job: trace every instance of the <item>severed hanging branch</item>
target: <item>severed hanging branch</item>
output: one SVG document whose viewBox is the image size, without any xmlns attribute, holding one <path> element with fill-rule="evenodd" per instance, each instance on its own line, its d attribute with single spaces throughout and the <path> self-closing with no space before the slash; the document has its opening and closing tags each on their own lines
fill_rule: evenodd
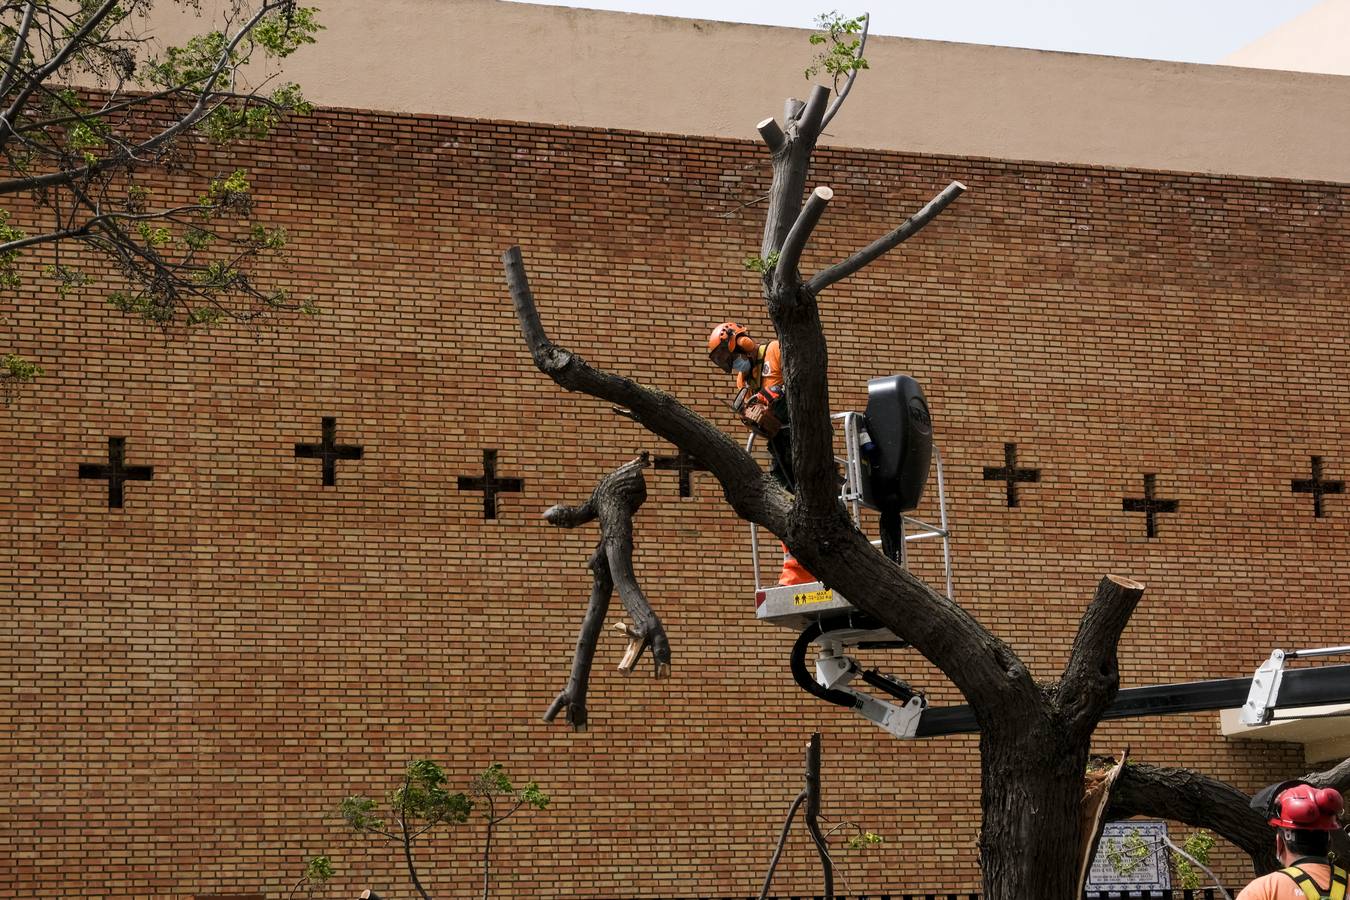
<svg viewBox="0 0 1350 900">
<path fill-rule="evenodd" d="M 619 667 L 624 674 L 631 674 L 643 653 L 650 648 L 657 679 L 670 676 L 671 651 L 664 627 L 639 586 L 632 566 L 632 519 L 647 497 L 644 470 L 651 464 L 646 452 L 602 478 L 584 505 L 572 507 L 556 505 L 543 514 L 548 523 L 570 529 L 599 519 L 602 535 L 588 563 L 594 579 L 588 607 L 578 637 L 571 675 L 564 690 L 557 695 L 542 719 L 551 723 L 566 708 L 566 720 L 574 730 L 583 731 L 587 726 L 586 696 L 596 647 L 615 587 L 633 623 L 618 625 L 629 641 Z"/>
</svg>

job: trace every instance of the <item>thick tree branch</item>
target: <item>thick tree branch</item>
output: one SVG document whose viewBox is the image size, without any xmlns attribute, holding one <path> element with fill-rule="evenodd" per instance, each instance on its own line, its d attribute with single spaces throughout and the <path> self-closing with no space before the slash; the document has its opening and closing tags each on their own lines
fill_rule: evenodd
<svg viewBox="0 0 1350 900">
<path fill-rule="evenodd" d="M 804 821 L 821 863 L 824 889 L 824 897 L 828 900 L 833 900 L 833 864 L 824 838 L 820 831 L 819 822 L 821 799 L 821 737 L 819 732 L 814 732 L 807 750 L 804 793 L 807 795 L 804 810 Z"/>
<path fill-rule="evenodd" d="M 952 678 L 984 722 L 1009 702 L 1041 704 L 1041 692 L 1016 654 L 959 607 L 880 554 L 852 523 L 839 500 L 827 377 L 828 355 L 814 292 L 800 285 L 793 261 L 818 216 L 803 216 L 802 197 L 820 119 L 830 91 L 819 85 L 799 114 L 789 105 L 788 144 L 772 157 L 773 173 L 761 255 L 781 250 L 774 278 L 765 280 L 765 300 L 781 344 L 792 433 L 792 451 L 796 490 L 788 532 L 775 531 L 812 573 L 910 643 Z M 788 245 L 787 237 L 800 220 L 803 226 Z"/>
<path fill-rule="evenodd" d="M 1213 831 L 1250 855 L 1255 873 L 1263 874 L 1279 867 L 1274 851 L 1275 829 L 1267 823 L 1265 815 L 1251 806 L 1251 798 L 1233 786 L 1193 771 L 1132 763 L 1126 767 L 1113 795 L 1109 812 L 1111 818 L 1126 818 L 1137 815 L 1171 819 Z M 1305 774 L 1301 780 L 1318 787 L 1334 787 L 1342 791 L 1350 789 L 1350 758 L 1327 770 Z M 1350 858 L 1350 840 L 1343 830 L 1332 831 L 1332 848 L 1341 859 Z"/>
<path fill-rule="evenodd" d="M 76 227 L 63 230 L 31 235 L 21 239 L 0 243 L 0 254 L 39 244 L 52 242 L 87 236 L 100 226 L 118 220 L 136 222 L 168 219 L 176 222 L 175 216 L 186 213 L 208 212 L 217 208 L 212 205 L 191 205 L 162 210 L 151 213 L 137 214 L 116 212 L 98 214 Z M 119 240 L 127 237 L 123 232 L 116 235 Z"/>
<path fill-rule="evenodd" d="M 0 182 L 0 195 L 60 185 L 71 185 L 100 173 L 121 168 L 129 163 L 140 161 L 142 155 L 157 150 L 197 124 L 223 102 L 241 96 L 232 90 L 217 92 L 216 85 L 227 70 L 231 72 L 248 60 L 235 58 L 235 53 L 267 15 L 285 6 L 285 2 L 266 1 L 231 35 L 218 56 L 210 73 L 200 80 L 199 86 L 193 89 L 196 99 L 192 108 L 158 133 L 133 145 L 127 143 L 117 153 L 83 166 L 63 167 L 60 171 Z M 43 83 L 50 74 L 47 70 L 51 63 L 29 76 L 30 82 L 0 119 L 0 149 L 10 136 L 18 134 L 13 122 L 19 111 L 34 91 L 44 87 Z M 161 95 L 149 94 L 127 102 L 142 105 Z M 96 15 L 106 16 L 117 0 L 111 0 Z M 185 84 L 170 89 L 169 93 L 183 92 L 190 86 Z M 99 119 L 99 114 L 88 114 L 85 119 Z M 73 44 L 74 38 L 62 52 L 66 53 Z"/>
<path fill-rule="evenodd" d="M 767 477 L 751 457 L 720 430 L 668 394 L 643 386 L 632 380 L 594 368 L 572 352 L 553 343 L 544 331 L 528 281 L 520 249 L 513 246 L 502 255 L 506 278 L 523 335 L 538 368 L 565 389 L 601 399 L 628 409 L 638 423 L 699 459 L 719 481 L 729 502 L 739 515 L 781 535 L 786 529 L 790 496 Z"/>
<path fill-rule="evenodd" d="M 1274 853 L 1274 831 L 1250 805 L 1250 797 L 1228 784 L 1186 769 L 1165 768 L 1139 763 L 1131 763 L 1124 767 L 1112 793 L 1108 818 L 1121 819 L 1139 815 L 1174 820 L 1213 831 L 1249 854 L 1258 875 L 1273 870 L 1279 866 Z"/>
<path fill-rule="evenodd" d="M 6 70 L 0 81 L 0 98 L 4 97 L 12 87 L 27 44 L 30 29 L 37 6 L 37 0 L 27 0 L 25 8 L 18 31 L 16 35 L 13 50 Z"/>
<path fill-rule="evenodd" d="M 790 828 L 797 812 L 806 799 L 806 790 L 801 790 L 790 805 L 764 880 L 758 900 L 766 900 L 780 859 L 790 832 Z"/>
<path fill-rule="evenodd" d="M 801 254 L 812 233 L 833 195 L 833 191 L 829 187 L 821 186 L 812 192 L 803 206 L 793 226 L 784 240 L 774 272 L 774 290 L 776 294 L 790 290 L 800 282 L 797 270 Z"/>
<path fill-rule="evenodd" d="M 1094 598 L 1083 616 L 1061 679 L 1059 694 L 1062 709 L 1070 726 L 1082 733 L 1090 734 L 1103 712 L 1115 697 L 1119 686 L 1117 644 L 1145 589 L 1144 584 L 1109 574 L 1100 581 Z"/>
<path fill-rule="evenodd" d="M 770 293 L 768 307 L 778 332 L 784 363 L 784 381 L 791 418 L 793 471 L 796 479 L 796 514 L 810 520 L 844 514 L 839 498 L 838 468 L 834 455 L 828 376 L 828 351 L 815 298 L 797 285 L 783 295 Z"/>
<path fill-rule="evenodd" d="M 819 136 L 821 126 L 829 98 L 829 89 L 821 85 L 813 85 L 812 90 L 797 120 L 795 127 L 795 140 L 810 142 L 812 150 Z"/>
<path fill-rule="evenodd" d="M 1328 787 L 1335 788 L 1343 793 L 1350 793 L 1350 757 L 1328 770 L 1309 773 L 1303 776 L 1303 780 L 1316 787 Z"/>
<path fill-rule="evenodd" d="M 960 181 L 954 181 L 920 210 L 891 232 L 841 262 L 821 271 L 810 280 L 807 286 L 810 291 L 817 294 L 829 286 L 861 269 L 921 230 L 967 189 Z"/>
</svg>

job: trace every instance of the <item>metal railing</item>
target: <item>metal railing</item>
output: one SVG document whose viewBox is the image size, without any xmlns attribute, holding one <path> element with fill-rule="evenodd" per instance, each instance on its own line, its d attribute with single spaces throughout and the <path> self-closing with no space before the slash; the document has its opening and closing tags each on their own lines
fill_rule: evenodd
<svg viewBox="0 0 1350 900">
<path fill-rule="evenodd" d="M 840 490 L 840 499 L 849 511 L 855 525 L 861 527 L 863 484 L 862 454 L 860 440 L 864 417 L 861 413 L 850 411 L 831 414 L 831 420 L 842 423 L 843 455 L 836 454 L 835 459 L 845 474 Z M 953 599 L 953 577 L 943 464 L 939 447 L 934 442 L 932 449 L 938 497 L 939 524 L 935 525 L 908 515 L 902 516 L 901 565 L 908 567 L 908 546 L 910 542 L 938 538 L 942 541 L 946 594 L 949 599 Z M 757 524 L 751 522 L 750 529 L 752 562 L 756 591 L 763 589 Z M 746 451 L 753 453 L 756 437 L 752 431 L 748 436 L 745 447 Z M 872 545 L 880 550 L 881 540 L 873 540 Z"/>
</svg>

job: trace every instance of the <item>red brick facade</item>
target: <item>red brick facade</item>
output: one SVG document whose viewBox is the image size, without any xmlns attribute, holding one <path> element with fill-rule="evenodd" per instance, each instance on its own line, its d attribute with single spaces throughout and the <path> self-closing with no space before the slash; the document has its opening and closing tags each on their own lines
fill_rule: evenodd
<svg viewBox="0 0 1350 900">
<path fill-rule="evenodd" d="M 0 871 L 23 897 L 283 895 L 311 854 L 330 852 L 340 873 L 330 896 L 410 896 L 395 849 L 348 836 L 332 812 L 348 793 L 383 794 L 413 757 L 434 757 L 461 783 L 494 760 L 553 794 L 550 810 L 512 819 L 496 844 L 498 896 L 614 898 L 755 894 L 789 799 L 799 790 L 802 747 L 813 728 L 825 732 L 826 813 L 884 835 L 878 849 L 839 852 L 850 892 L 977 888 L 978 744 L 972 736 L 905 744 L 800 692 L 786 673 L 790 634 L 754 623 L 746 533 L 707 474 L 694 475 L 694 498 L 679 498 L 675 472 L 653 472 L 637 528 L 639 578 L 672 635 L 673 679 L 618 678 L 619 639 L 601 641 L 586 734 L 538 721 L 566 677 L 586 594 L 593 529 L 559 533 L 538 516 L 551 503 L 584 498 L 598 477 L 641 450 L 673 450 L 595 400 L 564 394 L 532 368 L 501 278 L 500 251 L 521 243 L 544 318 L 558 340 L 594 362 L 668 390 L 736 435 L 726 382 L 701 351 L 709 325 L 731 316 L 767 334 L 756 278 L 742 264 L 757 248 L 767 161 L 756 143 L 443 119 L 322 111 L 249 164 L 265 211 L 293 235 L 287 281 L 323 311 L 253 334 L 230 328 L 165 338 L 89 296 L 62 300 L 29 286 L 0 305 L 8 345 L 49 373 L 1 411 L 0 480 L 8 537 L 0 543 L 3 763 L 0 785 Z M 953 178 L 970 191 L 914 241 L 822 296 L 835 409 L 861 408 L 868 377 L 906 371 L 925 384 L 947 470 L 959 601 L 1014 645 L 1041 677 L 1054 677 L 1097 578 L 1111 571 L 1149 586 L 1122 648 L 1127 685 L 1247 674 L 1273 648 L 1344 642 L 1339 613 L 1350 497 L 1327 497 L 1324 517 L 1289 486 L 1323 456 L 1328 479 L 1350 476 L 1346 193 L 1345 186 L 824 149 L 811 179 L 836 191 L 802 271 L 836 260 L 902 220 Z M 1298 747 L 1224 741 L 1209 714 L 1103 726 L 1099 749 L 1204 770 L 1249 789 L 1303 770 Z M 471 896 L 481 830 L 462 825 L 422 850 L 422 876 L 435 897 Z M 108 509 L 105 482 L 77 478 L 78 464 L 106 462 L 110 436 L 125 436 L 127 464 L 154 466 L 154 480 L 127 483 L 124 509 Z M 364 458 L 336 462 L 336 485 L 322 486 L 320 460 L 295 458 L 294 445 L 319 441 L 324 416 Z M 497 449 L 497 475 L 524 479 L 485 521 L 482 494 L 458 490 L 458 476 L 481 476 L 484 450 Z M 1041 477 L 1008 509 L 1002 483 L 982 478 L 1009 441 Z M 881 664 L 950 704 L 959 698 L 914 654 L 891 650 Z M 1121 499 L 1141 496 L 1146 472 L 1179 510 L 1159 516 L 1155 539 Z M 814 859 L 797 837 L 779 874 L 782 892 L 816 890 Z M 918 553 L 916 570 L 936 579 L 936 553 Z M 1228 851 L 1222 870 L 1240 880 L 1244 867 Z"/>
</svg>

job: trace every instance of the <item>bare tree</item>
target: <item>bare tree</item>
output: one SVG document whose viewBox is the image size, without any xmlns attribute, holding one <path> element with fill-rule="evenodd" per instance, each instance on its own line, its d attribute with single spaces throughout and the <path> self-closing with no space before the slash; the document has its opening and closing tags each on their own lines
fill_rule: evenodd
<svg viewBox="0 0 1350 900">
<path fill-rule="evenodd" d="M 772 178 L 756 270 L 761 272 L 764 302 L 781 344 L 791 422 L 795 495 L 764 473 L 753 458 L 721 431 L 669 394 L 590 365 L 576 353 L 550 340 L 528 281 L 522 251 L 513 246 L 503 254 L 505 276 L 526 345 L 539 369 L 564 388 L 618 405 L 645 428 L 699 459 L 721 484 L 727 501 L 739 516 L 775 533 L 812 573 L 913 647 L 944 673 L 963 694 L 980 728 L 982 822 L 978 849 L 987 900 L 1076 899 L 1086 860 L 1106 819 L 1142 813 L 1177 820 L 1212 830 L 1248 852 L 1258 873 L 1274 866 L 1272 831 L 1243 792 L 1194 772 L 1141 765 L 1117 766 L 1108 798 L 1085 798 L 1084 779 L 1092 733 L 1119 691 L 1118 642 L 1144 592 L 1144 584 L 1116 575 L 1103 576 L 1084 612 L 1063 669 L 1054 680 L 1036 680 L 1014 650 L 955 603 L 876 550 L 852 522 L 839 498 L 827 378 L 827 347 L 819 308 L 831 286 L 853 275 L 923 229 L 966 190 L 955 180 L 904 222 L 846 258 L 805 277 L 799 270 L 802 254 L 834 195 L 829 186 L 809 188 L 811 156 L 824 125 L 838 111 L 859 70 L 846 53 L 831 52 L 824 67 L 835 78 L 833 103 L 828 88 L 816 85 L 807 100 L 788 99 L 783 124 L 767 118 L 756 126 L 768 153 Z M 1343 787 L 1350 782 L 1350 762 L 1306 778 L 1316 784 Z M 1110 804 L 1101 816 L 1093 800 Z M 849 52 L 861 53 L 862 39 Z"/>
<path fill-rule="evenodd" d="M 830 89 L 816 85 L 806 101 L 788 100 L 784 125 L 768 118 L 756 126 L 770 156 L 772 179 L 760 253 L 764 300 L 782 346 L 787 394 L 794 431 L 792 451 L 798 489 L 793 495 L 765 475 L 755 460 L 715 426 L 666 393 L 591 366 L 577 354 L 552 342 L 543 326 L 518 246 L 503 254 L 506 279 L 526 343 L 539 369 L 563 387 L 625 407 L 641 425 L 702 461 L 722 485 L 729 504 L 742 517 L 774 532 L 810 571 L 907 642 L 947 675 L 969 702 L 981 728 L 982 822 L 979 846 L 985 893 L 990 900 L 1036 897 L 1068 900 L 1076 894 L 1079 854 L 1064 850 L 1080 845 L 1080 805 L 1091 734 L 1118 690 L 1117 642 L 1145 588 L 1124 577 L 1104 576 L 1086 609 L 1062 674 L 1053 681 L 1038 681 L 1014 651 L 958 605 L 876 550 L 851 521 L 839 499 L 826 375 L 828 350 L 818 311 L 829 287 L 857 272 L 920 231 L 965 190 L 955 181 L 907 220 L 850 256 L 805 278 L 798 269 L 802 253 L 834 194 L 826 185 L 807 191 L 812 153 L 830 105 Z"/>
<path fill-rule="evenodd" d="M 0 0 L 0 155 L 7 170 L 0 174 L 0 196 L 10 201 L 0 211 L 0 284 L 13 287 L 19 282 L 21 254 L 44 247 L 45 270 L 65 291 L 84 285 L 111 267 L 110 299 L 117 307 L 156 323 L 210 324 L 225 318 L 249 320 L 273 310 L 303 307 L 281 288 L 265 286 L 249 273 L 250 263 L 285 246 L 285 233 L 255 220 L 247 172 L 229 167 L 205 173 L 188 171 L 194 145 L 217 146 L 266 138 L 286 114 L 309 111 L 298 87 L 258 73 L 268 59 L 282 59 L 313 39 L 318 27 L 313 10 L 290 0 L 227 0 L 212 27 L 179 46 L 158 47 L 146 29 L 156 0 Z M 70 244 L 91 250 L 109 264 L 75 263 Z M 162 0 L 160 8 L 197 6 L 193 0 Z M 167 173 L 152 189 L 146 175 Z"/>
</svg>

